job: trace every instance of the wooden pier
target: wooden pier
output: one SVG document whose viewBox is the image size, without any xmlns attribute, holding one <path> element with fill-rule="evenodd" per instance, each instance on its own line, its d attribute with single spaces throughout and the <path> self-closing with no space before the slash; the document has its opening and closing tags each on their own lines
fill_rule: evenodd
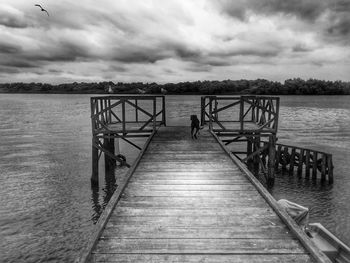
<svg viewBox="0 0 350 263">
<path fill-rule="evenodd" d="M 97 145 L 99 157 L 103 152 L 112 159 L 111 145 L 108 146 L 108 139 L 113 138 L 129 140 L 132 135 L 140 136 L 148 125 L 152 123 L 147 140 L 135 162 L 131 166 L 123 183 L 119 185 L 99 219 L 87 245 L 75 262 L 330 262 L 328 258 L 313 244 L 300 228 L 278 205 L 274 199 L 247 168 L 225 145 L 242 137 L 252 144 L 247 160 L 256 156 L 267 150 L 274 156 L 275 144 L 259 149 L 255 147 L 254 140 L 259 137 L 273 138 L 274 119 L 261 129 L 257 126 L 260 132 L 242 130 L 240 122 L 238 131 L 219 124 L 217 129 L 222 129 L 220 134 L 212 128 L 218 119 L 212 118 L 221 108 L 216 108 L 216 113 L 209 107 L 210 126 L 200 131 L 199 140 L 191 139 L 189 127 L 164 127 L 165 121 L 157 123 L 157 117 L 166 113 L 163 107 L 159 112 L 157 107 L 153 106 L 153 114 L 148 114 L 143 123 L 133 123 L 129 131 L 116 112 L 108 113 L 113 107 L 113 103 L 106 101 L 107 110 L 102 110 L 104 117 L 96 110 L 92 111 L 94 137 L 107 141 L 107 146 L 101 140 Z M 222 140 L 218 137 L 225 133 L 235 138 Z M 276 163 L 272 162 L 267 167 L 273 171 Z M 133 102 L 131 106 L 139 111 L 142 109 Z M 155 105 L 154 98 L 147 98 Z M 127 103 L 128 98 L 121 98 Z"/>
</svg>

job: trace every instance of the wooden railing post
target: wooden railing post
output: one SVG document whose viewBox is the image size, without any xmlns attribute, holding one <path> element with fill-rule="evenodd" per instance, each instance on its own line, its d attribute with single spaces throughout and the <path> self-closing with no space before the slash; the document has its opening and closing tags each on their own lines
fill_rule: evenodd
<svg viewBox="0 0 350 263">
<path fill-rule="evenodd" d="M 274 133 L 277 133 L 278 129 L 279 113 L 280 98 L 278 96 L 276 99 L 275 111 L 275 115 L 274 117 L 275 119 L 273 129 L 274 127 Z"/>
<path fill-rule="evenodd" d="M 162 99 L 162 121 L 164 126 L 166 126 L 166 108 L 165 101 L 165 97 L 163 94 Z"/>
<path fill-rule="evenodd" d="M 201 99 L 201 125 L 202 127 L 205 123 L 205 97 L 202 96 Z"/>
<path fill-rule="evenodd" d="M 135 99 L 135 104 L 137 107 L 135 107 L 135 121 L 138 122 L 138 108 L 137 109 L 138 106 L 138 101 L 139 100 Z"/>
<path fill-rule="evenodd" d="M 154 97 L 153 100 L 153 131 L 157 130 L 156 129 L 156 114 L 157 116 L 156 107 L 156 97 Z"/>
<path fill-rule="evenodd" d="M 124 98 L 119 99 L 122 101 L 122 132 L 125 137 L 126 131 L 126 116 L 125 107 L 126 102 Z"/>
<path fill-rule="evenodd" d="M 239 112 L 240 116 L 239 114 L 240 118 L 239 116 L 240 122 L 240 131 L 243 132 L 244 126 L 243 122 L 244 120 L 243 121 L 244 107 L 244 101 L 242 95 L 240 98 L 240 114 Z"/>
<path fill-rule="evenodd" d="M 213 130 L 212 115 L 212 104 L 213 98 L 211 95 L 209 98 L 209 130 L 211 131 Z"/>
<path fill-rule="evenodd" d="M 269 150 L 268 169 L 268 175 L 267 182 L 268 186 L 272 186 L 274 185 L 275 177 L 275 159 L 276 149 L 275 151 L 276 143 L 276 137 L 273 133 L 272 135 L 269 135 Z"/>
</svg>

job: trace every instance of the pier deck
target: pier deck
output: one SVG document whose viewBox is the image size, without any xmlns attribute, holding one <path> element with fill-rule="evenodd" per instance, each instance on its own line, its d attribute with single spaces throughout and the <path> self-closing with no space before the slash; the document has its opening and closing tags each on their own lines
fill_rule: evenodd
<svg viewBox="0 0 350 263">
<path fill-rule="evenodd" d="M 317 251 L 311 251 L 298 231 L 289 225 L 282 212 L 278 212 L 263 190 L 259 190 L 246 171 L 236 164 L 216 139 L 209 131 L 201 130 L 198 140 L 191 140 L 188 127 L 160 127 L 141 154 L 130 175 L 128 183 L 115 193 L 97 225 L 98 230 L 85 253 L 77 262 L 84 262 L 88 256 L 90 262 L 329 262 Z"/>
</svg>

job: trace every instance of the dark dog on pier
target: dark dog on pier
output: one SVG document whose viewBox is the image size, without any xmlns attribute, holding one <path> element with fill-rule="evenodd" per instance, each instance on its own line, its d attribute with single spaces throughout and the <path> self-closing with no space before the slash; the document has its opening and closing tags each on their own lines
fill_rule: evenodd
<svg viewBox="0 0 350 263">
<path fill-rule="evenodd" d="M 197 115 L 191 115 L 191 136 L 193 140 L 193 138 L 197 139 L 197 135 L 200 129 L 201 129 L 200 124 L 200 122 L 198 118 L 197 119 Z"/>
</svg>

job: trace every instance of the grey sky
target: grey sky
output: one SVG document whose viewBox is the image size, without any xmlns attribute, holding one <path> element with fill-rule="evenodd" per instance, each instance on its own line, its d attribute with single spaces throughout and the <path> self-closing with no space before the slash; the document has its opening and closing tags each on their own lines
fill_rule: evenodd
<svg viewBox="0 0 350 263">
<path fill-rule="evenodd" d="M 295 77 L 350 81 L 350 0 L 290 0 L 286 1 L 272 0 L 108 0 L 53 1 L 44 0 L 40 2 L 29 0 L 2 0 L 0 4 L 0 82 L 46 82 L 55 83 L 81 81 L 120 81 L 127 82 L 138 81 L 158 83 L 201 80 L 246 79 L 264 78 L 279 81 Z M 49 17 L 35 5 L 40 4 L 51 13 Z"/>
</svg>

